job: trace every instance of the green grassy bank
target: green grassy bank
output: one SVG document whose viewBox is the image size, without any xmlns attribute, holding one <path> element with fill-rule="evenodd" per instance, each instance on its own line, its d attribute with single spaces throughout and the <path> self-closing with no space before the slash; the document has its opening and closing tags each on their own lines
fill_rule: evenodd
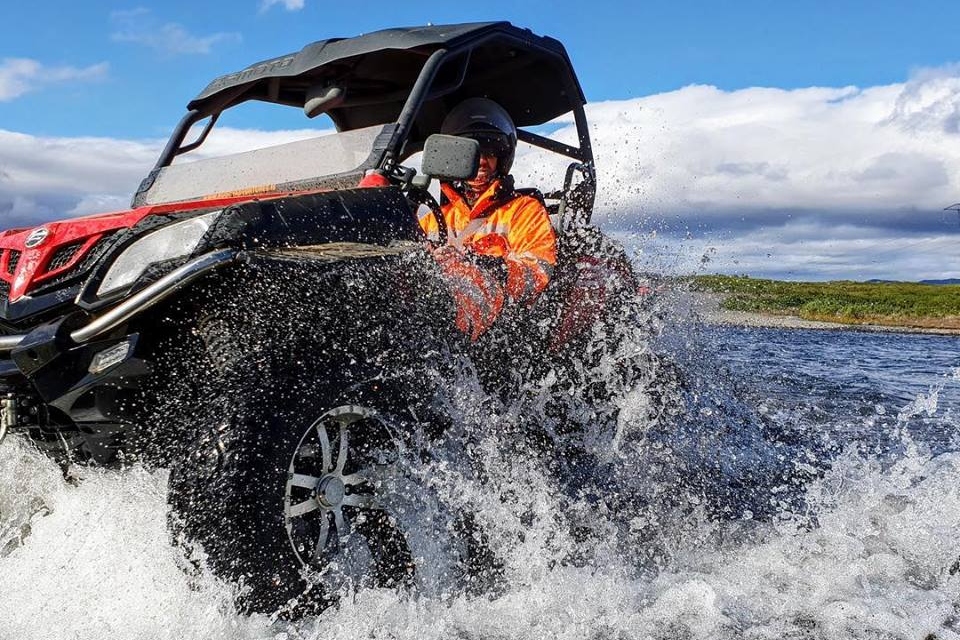
<svg viewBox="0 0 960 640">
<path fill-rule="evenodd" d="M 703 275 L 689 278 L 690 289 L 724 294 L 722 308 L 730 310 L 779 315 L 791 315 L 810 320 L 857 324 L 871 324 L 956 329 L 960 328 L 960 285 L 934 285 L 911 283 L 867 283 L 847 281 L 815 282 L 792 282 L 758 279 L 740 276 Z"/>
</svg>

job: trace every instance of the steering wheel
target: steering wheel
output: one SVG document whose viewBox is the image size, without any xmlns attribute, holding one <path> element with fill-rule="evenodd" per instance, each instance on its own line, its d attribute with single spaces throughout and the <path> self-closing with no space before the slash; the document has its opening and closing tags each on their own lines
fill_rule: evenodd
<svg viewBox="0 0 960 640">
<path fill-rule="evenodd" d="M 443 246 L 450 241 L 449 230 L 446 223 L 440 206 L 436 199 L 426 188 L 411 186 L 407 192 L 407 198 L 414 204 L 427 206 L 437 222 L 438 228 L 438 239 L 435 241 L 428 238 L 428 242 L 435 247 Z"/>
<path fill-rule="evenodd" d="M 398 185 L 405 194 L 410 203 L 417 206 L 422 205 L 427 206 L 437 222 L 439 239 L 435 241 L 428 238 L 428 242 L 435 248 L 447 244 L 451 238 L 440 205 L 427 188 L 429 182 L 423 183 L 415 180 L 416 171 L 409 167 L 397 166 L 389 170 L 376 172 L 390 184 Z M 377 186 L 382 186 L 378 182 Z"/>
</svg>

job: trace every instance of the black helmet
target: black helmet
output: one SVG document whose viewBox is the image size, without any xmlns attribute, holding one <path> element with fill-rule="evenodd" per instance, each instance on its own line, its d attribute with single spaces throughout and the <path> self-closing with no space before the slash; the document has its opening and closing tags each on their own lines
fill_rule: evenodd
<svg viewBox="0 0 960 640">
<path fill-rule="evenodd" d="M 441 133 L 475 139 L 481 144 L 481 151 L 496 155 L 498 159 L 497 172 L 501 175 L 507 175 L 512 167 L 517 141 L 517 130 L 510 116 L 504 108 L 492 100 L 480 97 L 475 97 L 464 100 L 451 110 L 442 123 Z"/>
</svg>

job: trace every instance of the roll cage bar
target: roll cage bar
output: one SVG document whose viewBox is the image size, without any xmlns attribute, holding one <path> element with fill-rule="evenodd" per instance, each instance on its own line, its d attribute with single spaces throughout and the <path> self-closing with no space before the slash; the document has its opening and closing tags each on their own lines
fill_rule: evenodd
<svg viewBox="0 0 960 640">
<path fill-rule="evenodd" d="M 579 198 L 581 208 L 586 208 L 585 221 L 589 221 L 595 193 L 595 176 L 592 151 L 582 92 L 564 49 L 557 41 L 537 36 L 504 22 L 474 25 L 451 25 L 449 29 L 460 28 L 459 36 L 430 51 L 412 47 L 409 52 L 427 54 L 395 121 L 381 122 L 386 127 L 363 168 L 392 169 L 405 158 L 422 149 L 426 136 L 439 130 L 437 118 L 422 131 L 418 125 L 426 105 L 454 96 L 464 87 L 473 54 L 488 45 L 507 43 L 526 52 L 531 52 L 553 63 L 560 72 L 555 74 L 560 82 L 558 95 L 566 98 L 567 104 L 553 104 L 551 114 L 559 107 L 570 107 L 557 113 L 573 112 L 578 138 L 578 148 L 518 127 L 518 138 L 523 142 L 573 159 L 565 177 L 564 192 L 570 191 L 576 172 L 582 176 Z M 273 66 L 285 68 L 291 65 L 287 56 L 255 65 L 242 72 L 216 79 L 189 106 L 189 110 L 177 125 L 155 165 L 134 196 L 134 205 L 140 195 L 150 188 L 157 174 L 177 157 L 202 145 L 223 111 L 248 100 L 263 100 L 299 106 L 297 102 L 280 98 L 279 83 L 318 74 L 324 65 L 319 65 L 296 76 L 260 72 Z M 196 140 L 184 144 L 188 131 L 205 118 L 210 118 Z M 342 48 L 350 45 L 350 41 L 330 40 L 307 46 L 300 55 L 312 47 L 322 48 L 334 42 Z M 494 69 L 479 80 L 492 86 L 498 81 L 498 70 Z M 396 29 L 358 37 L 356 42 L 383 34 L 391 35 Z M 445 66 L 453 68 L 447 79 L 438 82 L 438 77 Z M 258 73 L 262 76 L 229 85 L 234 79 Z M 267 97 L 255 94 L 268 82 Z M 330 115 L 341 131 L 340 124 L 331 109 Z M 534 126 L 548 122 L 552 117 L 540 122 L 531 122 Z M 325 65 L 341 64 L 343 60 L 335 60 Z M 376 55 L 368 50 L 364 55 Z"/>
</svg>

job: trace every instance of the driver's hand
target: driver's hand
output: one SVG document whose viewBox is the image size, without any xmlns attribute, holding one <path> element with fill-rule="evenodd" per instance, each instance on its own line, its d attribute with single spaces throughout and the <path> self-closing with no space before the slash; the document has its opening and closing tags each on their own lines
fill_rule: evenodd
<svg viewBox="0 0 960 640">
<path fill-rule="evenodd" d="M 465 259 L 465 255 L 462 249 L 450 244 L 446 244 L 438 247 L 431 248 L 431 252 L 439 264 L 444 267 L 456 262 L 461 262 Z"/>
</svg>

